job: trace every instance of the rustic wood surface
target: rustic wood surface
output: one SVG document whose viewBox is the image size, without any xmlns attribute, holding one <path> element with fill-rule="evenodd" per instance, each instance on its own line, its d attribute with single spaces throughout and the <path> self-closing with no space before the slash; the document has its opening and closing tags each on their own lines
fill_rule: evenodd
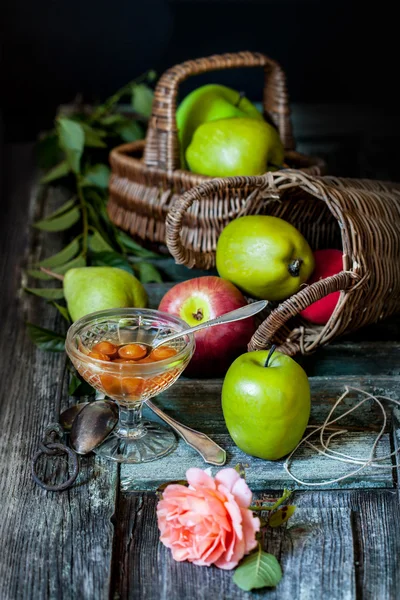
<svg viewBox="0 0 400 600">
<path fill-rule="evenodd" d="M 187 465 L 205 465 L 194 451 L 180 443 L 174 454 L 152 464 L 120 467 L 91 456 L 82 459 L 79 480 L 71 490 L 61 493 L 44 492 L 31 481 L 30 462 L 46 425 L 54 420 L 55 397 L 61 393 L 63 408 L 75 401 L 68 396 L 64 374 L 64 355 L 38 352 L 26 334 L 25 321 L 32 321 L 45 327 L 61 327 L 54 308 L 20 290 L 26 283 L 22 270 L 33 259 L 46 256 L 60 248 L 57 234 L 42 235 L 30 227 L 31 222 L 50 211 L 60 200 L 56 193 L 36 198 L 34 162 L 31 145 L 7 146 L 4 153 L 0 262 L 0 416 L 1 438 L 0 600 L 85 599 L 140 599 L 227 598 L 320 599 L 392 599 L 400 596 L 400 572 L 397 565 L 400 552 L 400 514 L 397 469 L 380 471 L 367 470 L 333 490 L 321 485 L 311 491 L 303 487 L 296 489 L 291 501 L 299 507 L 288 523 L 280 528 L 266 530 L 262 547 L 278 556 L 285 575 L 277 589 L 245 594 L 232 583 L 232 573 L 174 562 L 169 552 L 158 543 L 154 489 L 166 480 L 183 478 Z M 340 340 L 301 361 L 310 378 L 313 395 L 312 423 L 321 423 L 345 384 L 399 398 L 400 370 L 399 318 L 394 318 Z M 284 486 L 295 487 L 284 473 L 281 462 L 268 463 L 245 456 L 233 446 L 226 431 L 219 406 L 220 380 L 181 380 L 156 400 L 167 413 L 215 438 L 227 448 L 229 464 L 246 463 L 249 482 L 259 498 L 277 497 Z M 376 408 L 368 404 L 346 421 L 345 447 L 351 452 L 364 453 L 382 422 Z M 344 471 L 335 464 L 312 457 L 306 448 L 295 472 L 316 483 Z M 379 450 L 384 453 L 399 447 L 399 411 L 389 409 L 389 422 Z M 182 280 L 186 272 L 164 259 L 163 267 L 171 280 Z M 152 306 L 156 306 L 169 284 L 148 285 Z M 55 480 L 65 477 L 68 467 L 61 459 L 56 465 Z"/>
</svg>

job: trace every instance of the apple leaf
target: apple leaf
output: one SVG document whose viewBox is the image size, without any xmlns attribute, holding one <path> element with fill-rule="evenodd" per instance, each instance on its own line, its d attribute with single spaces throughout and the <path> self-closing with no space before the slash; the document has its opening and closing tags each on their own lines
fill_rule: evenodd
<svg viewBox="0 0 400 600">
<path fill-rule="evenodd" d="M 59 117 L 57 120 L 57 130 L 60 148 L 65 152 L 67 162 L 72 171 L 76 174 L 80 172 L 80 162 L 84 147 L 85 141 L 85 134 L 82 125 L 74 120 L 63 117 Z"/>
<path fill-rule="evenodd" d="M 83 181 L 83 185 L 88 186 L 92 186 L 99 187 L 104 189 L 108 188 L 110 173 L 110 169 L 104 164 L 97 164 L 93 166 L 86 170 Z"/>
<path fill-rule="evenodd" d="M 78 268 L 86 266 L 86 262 L 85 258 L 81 255 L 80 255 L 75 258 L 62 265 L 59 266 L 52 269 L 53 272 L 60 275 L 64 275 L 67 271 L 73 268 Z"/>
<path fill-rule="evenodd" d="M 44 184 L 49 183 L 58 179 L 64 177 L 69 174 L 71 170 L 66 160 L 63 160 L 52 168 L 40 179 L 40 183 Z"/>
<path fill-rule="evenodd" d="M 126 118 L 121 114 L 111 114 L 103 117 L 99 120 L 102 125 L 105 126 L 113 126 L 124 121 Z"/>
<path fill-rule="evenodd" d="M 106 266 L 119 268 L 133 274 L 132 268 L 128 261 L 121 255 L 116 252 L 104 251 L 100 252 L 96 252 L 91 255 L 91 266 Z"/>
<path fill-rule="evenodd" d="M 58 165 L 62 159 L 62 154 L 58 142 L 58 138 L 54 129 L 46 134 L 41 136 L 35 147 L 35 155 L 38 166 L 42 169 L 46 170 L 51 170 Z"/>
<path fill-rule="evenodd" d="M 64 297 L 63 288 L 25 288 L 25 291 L 31 294 L 38 296 L 47 300 L 55 300 L 60 299 Z"/>
<path fill-rule="evenodd" d="M 128 143 L 134 141 L 138 140 L 143 138 L 144 133 L 142 128 L 136 121 L 129 119 L 125 118 L 122 122 L 118 123 L 114 128 L 115 132 L 122 138 L 122 140 Z"/>
<path fill-rule="evenodd" d="M 139 278 L 142 283 L 158 282 L 162 282 L 162 278 L 158 270 L 150 263 L 142 262 L 135 265 L 138 271 Z"/>
<path fill-rule="evenodd" d="M 104 148 L 108 146 L 107 145 L 102 138 L 107 136 L 107 132 L 100 129 L 96 129 L 85 123 L 81 123 L 84 133 L 85 138 L 84 145 L 88 147 Z"/>
<path fill-rule="evenodd" d="M 64 249 L 57 253 L 39 262 L 37 266 L 41 266 L 51 269 L 60 266 L 73 259 L 80 250 L 80 239 L 81 238 L 77 237 L 68 244 Z"/>
<path fill-rule="evenodd" d="M 54 332 L 50 330 L 40 327 L 28 322 L 27 324 L 27 328 L 29 336 L 36 346 L 43 350 L 47 351 L 58 352 L 63 352 L 65 349 L 65 338 L 61 335 Z"/>
<path fill-rule="evenodd" d="M 160 258 L 160 255 L 156 253 L 141 246 L 131 238 L 131 237 L 121 230 L 117 230 L 117 237 L 118 241 L 127 252 L 139 257 L 144 258 Z"/>
<path fill-rule="evenodd" d="M 35 223 L 35 227 L 42 230 L 50 232 L 57 232 L 66 230 L 73 226 L 80 218 L 81 213 L 79 208 L 75 207 L 70 210 L 57 217 L 53 216 Z"/>
<path fill-rule="evenodd" d="M 93 232 L 89 239 L 89 247 L 91 251 L 95 253 L 99 253 L 105 251 L 114 251 L 110 244 L 106 241 L 104 239 L 101 235 L 97 230 L 93 228 Z"/>
<path fill-rule="evenodd" d="M 282 573 L 281 568 L 276 558 L 272 555 L 263 551 L 259 545 L 258 550 L 246 557 L 236 569 L 234 574 L 233 581 L 239 588 L 245 591 L 267 587 L 274 587 L 279 583 L 282 577 Z"/>
<path fill-rule="evenodd" d="M 268 525 L 273 528 L 278 527 L 287 521 L 294 513 L 297 506 L 291 505 L 289 506 L 285 506 L 279 509 L 270 516 L 268 521 Z"/>
<path fill-rule="evenodd" d="M 151 114 L 154 94 L 153 90 L 150 87 L 143 83 L 139 84 L 134 83 L 132 86 L 132 91 L 131 104 L 132 108 L 135 112 L 148 118 Z"/>
<path fill-rule="evenodd" d="M 67 308 L 66 307 L 61 305 L 56 302 L 52 302 L 53 306 L 55 306 L 64 319 L 69 323 L 71 323 L 71 319 Z"/>
<path fill-rule="evenodd" d="M 91 396 L 95 394 L 95 389 L 86 382 L 82 380 L 74 374 L 72 374 L 68 390 L 69 395 L 74 396 Z"/>
<path fill-rule="evenodd" d="M 40 270 L 34 269 L 27 269 L 26 274 L 33 278 L 45 281 L 50 281 L 48 280 L 54 279 L 51 276 L 44 272 Z"/>
</svg>

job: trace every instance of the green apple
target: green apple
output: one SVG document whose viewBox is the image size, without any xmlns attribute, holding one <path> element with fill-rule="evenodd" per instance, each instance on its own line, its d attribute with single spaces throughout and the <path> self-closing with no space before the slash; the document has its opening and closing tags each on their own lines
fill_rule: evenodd
<svg viewBox="0 0 400 600">
<path fill-rule="evenodd" d="M 225 86 L 216 84 L 209 84 L 200 87 L 188 94 L 180 104 L 176 112 L 176 118 L 181 151 L 181 156 L 182 168 L 186 168 L 185 154 L 186 150 L 192 139 L 195 130 L 202 124 L 209 121 L 235 117 L 249 117 L 254 119 L 263 120 L 263 117 L 256 107 L 241 93 L 235 90 Z"/>
<path fill-rule="evenodd" d="M 63 284 L 64 294 L 69 312 L 73 321 L 93 312 L 100 310 L 115 308 L 145 307 L 147 303 L 147 294 L 141 282 L 128 272 L 114 267 L 82 267 L 68 270 L 65 275 Z"/>
<path fill-rule="evenodd" d="M 196 129 L 191 142 L 186 151 L 186 161 L 191 171 L 201 174 L 216 177 L 257 175 L 267 172 L 269 164 L 279 166 L 283 165 L 284 149 L 278 133 L 274 127 L 265 121 L 238 117 L 206 122 Z"/>
<path fill-rule="evenodd" d="M 235 444 L 245 453 L 267 460 L 277 460 L 291 452 L 301 440 L 309 420 L 311 403 L 309 382 L 305 372 L 293 359 L 279 352 L 269 350 L 250 352 L 242 355 L 235 360 L 227 371 L 222 387 L 222 409 L 227 428 Z"/>
<path fill-rule="evenodd" d="M 217 242 L 216 257 L 216 266 L 220 277 L 229 280 L 247 294 L 253 297 L 275 301 L 282 300 L 297 292 L 302 284 L 308 280 L 314 270 L 314 258 L 313 253 L 308 243 L 300 232 L 288 222 L 276 217 L 259 215 L 241 217 L 230 222 L 223 230 Z"/>
</svg>

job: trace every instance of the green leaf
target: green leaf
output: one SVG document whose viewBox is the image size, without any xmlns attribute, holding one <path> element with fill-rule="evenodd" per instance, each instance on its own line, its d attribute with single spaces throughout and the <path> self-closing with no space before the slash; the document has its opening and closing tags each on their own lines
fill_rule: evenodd
<svg viewBox="0 0 400 600">
<path fill-rule="evenodd" d="M 268 525 L 273 528 L 281 526 L 284 523 L 293 515 L 296 509 L 296 505 L 292 505 L 288 506 L 285 506 L 279 509 L 270 516 L 268 521 Z"/>
<path fill-rule="evenodd" d="M 52 269 L 54 273 L 61 275 L 65 274 L 67 271 L 73 268 L 78 268 L 86 266 L 86 262 L 85 258 L 81 255 L 80 255 L 68 262 L 63 265 L 56 267 Z"/>
<path fill-rule="evenodd" d="M 86 382 L 82 380 L 74 374 L 72 374 L 68 389 L 69 395 L 74 396 L 90 396 L 95 394 L 95 389 Z"/>
<path fill-rule="evenodd" d="M 113 248 L 106 242 L 97 230 L 93 228 L 93 233 L 89 239 L 89 247 L 92 252 L 99 253 L 105 251 L 109 252 L 109 251 L 113 252 Z"/>
<path fill-rule="evenodd" d="M 34 343 L 41 349 L 46 351 L 59 352 L 63 352 L 65 349 L 65 338 L 61 335 L 54 332 L 50 330 L 42 328 L 31 323 L 27 323 L 27 328 L 29 336 Z"/>
<path fill-rule="evenodd" d="M 103 251 L 105 252 L 96 252 L 92 254 L 91 263 L 92 266 L 105 266 L 116 267 L 124 270 L 132 274 L 134 273 L 128 261 L 121 255 L 115 252 Z"/>
<path fill-rule="evenodd" d="M 47 274 L 42 271 L 34 269 L 30 269 L 26 271 L 26 274 L 36 279 L 43 280 L 48 280 L 46 281 L 53 279 L 50 275 Z"/>
<path fill-rule="evenodd" d="M 60 299 L 64 297 L 63 290 L 62 288 L 24 288 L 26 292 L 36 295 L 47 300 L 55 300 Z"/>
<path fill-rule="evenodd" d="M 147 74 L 147 79 L 149 82 L 153 82 L 157 77 L 157 72 L 154 70 L 149 70 Z"/>
<path fill-rule="evenodd" d="M 233 581 L 239 588 L 245 591 L 266 587 L 274 587 L 279 583 L 282 577 L 282 573 L 281 568 L 276 558 L 272 555 L 263 551 L 259 545 L 258 550 L 246 557 L 236 569 L 234 574 Z"/>
<path fill-rule="evenodd" d="M 97 164 L 90 167 L 85 173 L 83 181 L 83 185 L 88 186 L 93 186 L 102 188 L 107 189 L 108 187 L 110 174 L 111 172 L 108 166 L 104 164 Z"/>
<path fill-rule="evenodd" d="M 148 117 L 151 115 L 154 93 L 152 89 L 144 83 L 138 84 L 134 83 L 132 86 L 132 94 L 131 101 L 132 109 L 137 113 L 146 117 Z"/>
<path fill-rule="evenodd" d="M 249 465 L 245 465 L 242 463 L 237 463 L 234 468 L 240 476 L 241 478 L 246 479 L 246 466 L 250 466 Z"/>
<path fill-rule="evenodd" d="M 275 510 L 289 498 L 292 494 L 292 490 L 286 489 L 286 487 L 283 491 L 282 495 L 273 505 L 269 510 L 273 511 L 274 510 Z"/>
<path fill-rule="evenodd" d="M 139 124 L 135 120 L 125 119 L 114 128 L 115 132 L 121 137 L 123 141 L 129 143 L 143 138 L 144 134 L 143 130 Z"/>
<path fill-rule="evenodd" d="M 80 237 L 77 237 L 61 251 L 39 262 L 37 266 L 41 266 L 51 269 L 62 265 L 74 258 L 80 250 Z"/>
<path fill-rule="evenodd" d="M 85 136 L 83 128 L 79 122 L 63 117 L 59 117 L 57 120 L 57 130 L 60 146 L 66 155 L 66 159 L 71 169 L 75 173 L 80 173 L 80 162 L 84 147 L 85 140 Z"/>
<path fill-rule="evenodd" d="M 120 114 L 112 114 L 101 118 L 99 121 L 103 126 L 112 126 L 118 123 L 120 123 L 126 120 L 124 116 Z"/>
<path fill-rule="evenodd" d="M 67 308 L 55 302 L 51 303 L 55 306 L 65 320 L 69 323 L 71 323 L 71 319 Z"/>
<path fill-rule="evenodd" d="M 128 253 L 131 253 L 139 257 L 146 258 L 160 258 L 160 255 L 152 251 L 148 250 L 144 248 L 138 243 L 134 241 L 131 237 L 121 230 L 117 230 L 117 237 L 118 241 Z"/>
<path fill-rule="evenodd" d="M 138 268 L 139 278 L 141 283 L 162 282 L 162 278 L 158 270 L 151 263 L 141 262 L 134 266 Z"/>
<path fill-rule="evenodd" d="M 51 169 L 57 165 L 62 160 L 62 154 L 58 143 L 58 139 L 55 130 L 53 130 L 39 139 L 35 147 L 35 151 L 36 161 L 39 167 L 46 170 Z"/>
<path fill-rule="evenodd" d="M 76 198 L 74 197 L 67 201 L 60 207 L 54 211 L 54 212 L 47 216 L 45 220 L 50 220 L 66 212 L 72 207 L 74 206 L 76 202 Z"/>
<path fill-rule="evenodd" d="M 49 171 L 40 179 L 40 183 L 45 184 L 64 177 L 69 174 L 71 170 L 66 160 L 64 160 L 55 166 Z"/>
<path fill-rule="evenodd" d="M 107 132 L 103 130 L 94 128 L 85 123 L 80 123 L 84 131 L 85 139 L 85 146 L 90 147 L 96 147 L 103 148 L 107 147 L 107 145 L 102 138 L 107 136 Z"/>
<path fill-rule="evenodd" d="M 39 229 L 50 232 L 54 232 L 63 231 L 68 229 L 74 225 L 80 218 L 80 209 L 76 207 L 58 217 L 48 218 L 38 222 L 36 222 L 34 226 Z"/>
</svg>

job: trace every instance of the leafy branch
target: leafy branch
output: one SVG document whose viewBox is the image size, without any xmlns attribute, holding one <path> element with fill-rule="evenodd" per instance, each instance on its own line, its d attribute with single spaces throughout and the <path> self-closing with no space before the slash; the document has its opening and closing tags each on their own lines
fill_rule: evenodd
<svg viewBox="0 0 400 600">
<path fill-rule="evenodd" d="M 110 266 L 122 268 L 138 277 L 142 283 L 161 282 L 161 276 L 152 262 L 160 256 L 142 247 L 114 225 L 109 218 L 106 210 L 110 172 L 108 158 L 110 150 L 118 144 L 135 141 L 144 137 L 147 120 L 151 112 L 153 92 L 149 85 L 156 77 L 154 71 L 150 71 L 125 85 L 103 103 L 89 110 L 78 103 L 67 113 L 63 112 L 56 117 L 54 129 L 42 136 L 37 145 L 38 165 L 46 171 L 39 183 L 45 186 L 60 186 L 70 192 L 70 198 L 52 214 L 34 224 L 36 228 L 47 233 L 73 232 L 66 247 L 52 256 L 46 258 L 28 268 L 27 275 L 39 281 L 51 280 L 55 275 L 63 276 L 70 268 L 89 266 Z M 43 349 L 57 351 L 61 349 L 60 334 L 29 324 L 28 330 L 33 341 Z M 52 303 L 65 319 L 69 321 L 68 308 L 54 301 L 63 299 L 63 288 L 29 287 L 25 290 Z M 126 96 L 130 97 L 131 110 L 129 115 L 122 112 L 117 104 Z"/>
</svg>

